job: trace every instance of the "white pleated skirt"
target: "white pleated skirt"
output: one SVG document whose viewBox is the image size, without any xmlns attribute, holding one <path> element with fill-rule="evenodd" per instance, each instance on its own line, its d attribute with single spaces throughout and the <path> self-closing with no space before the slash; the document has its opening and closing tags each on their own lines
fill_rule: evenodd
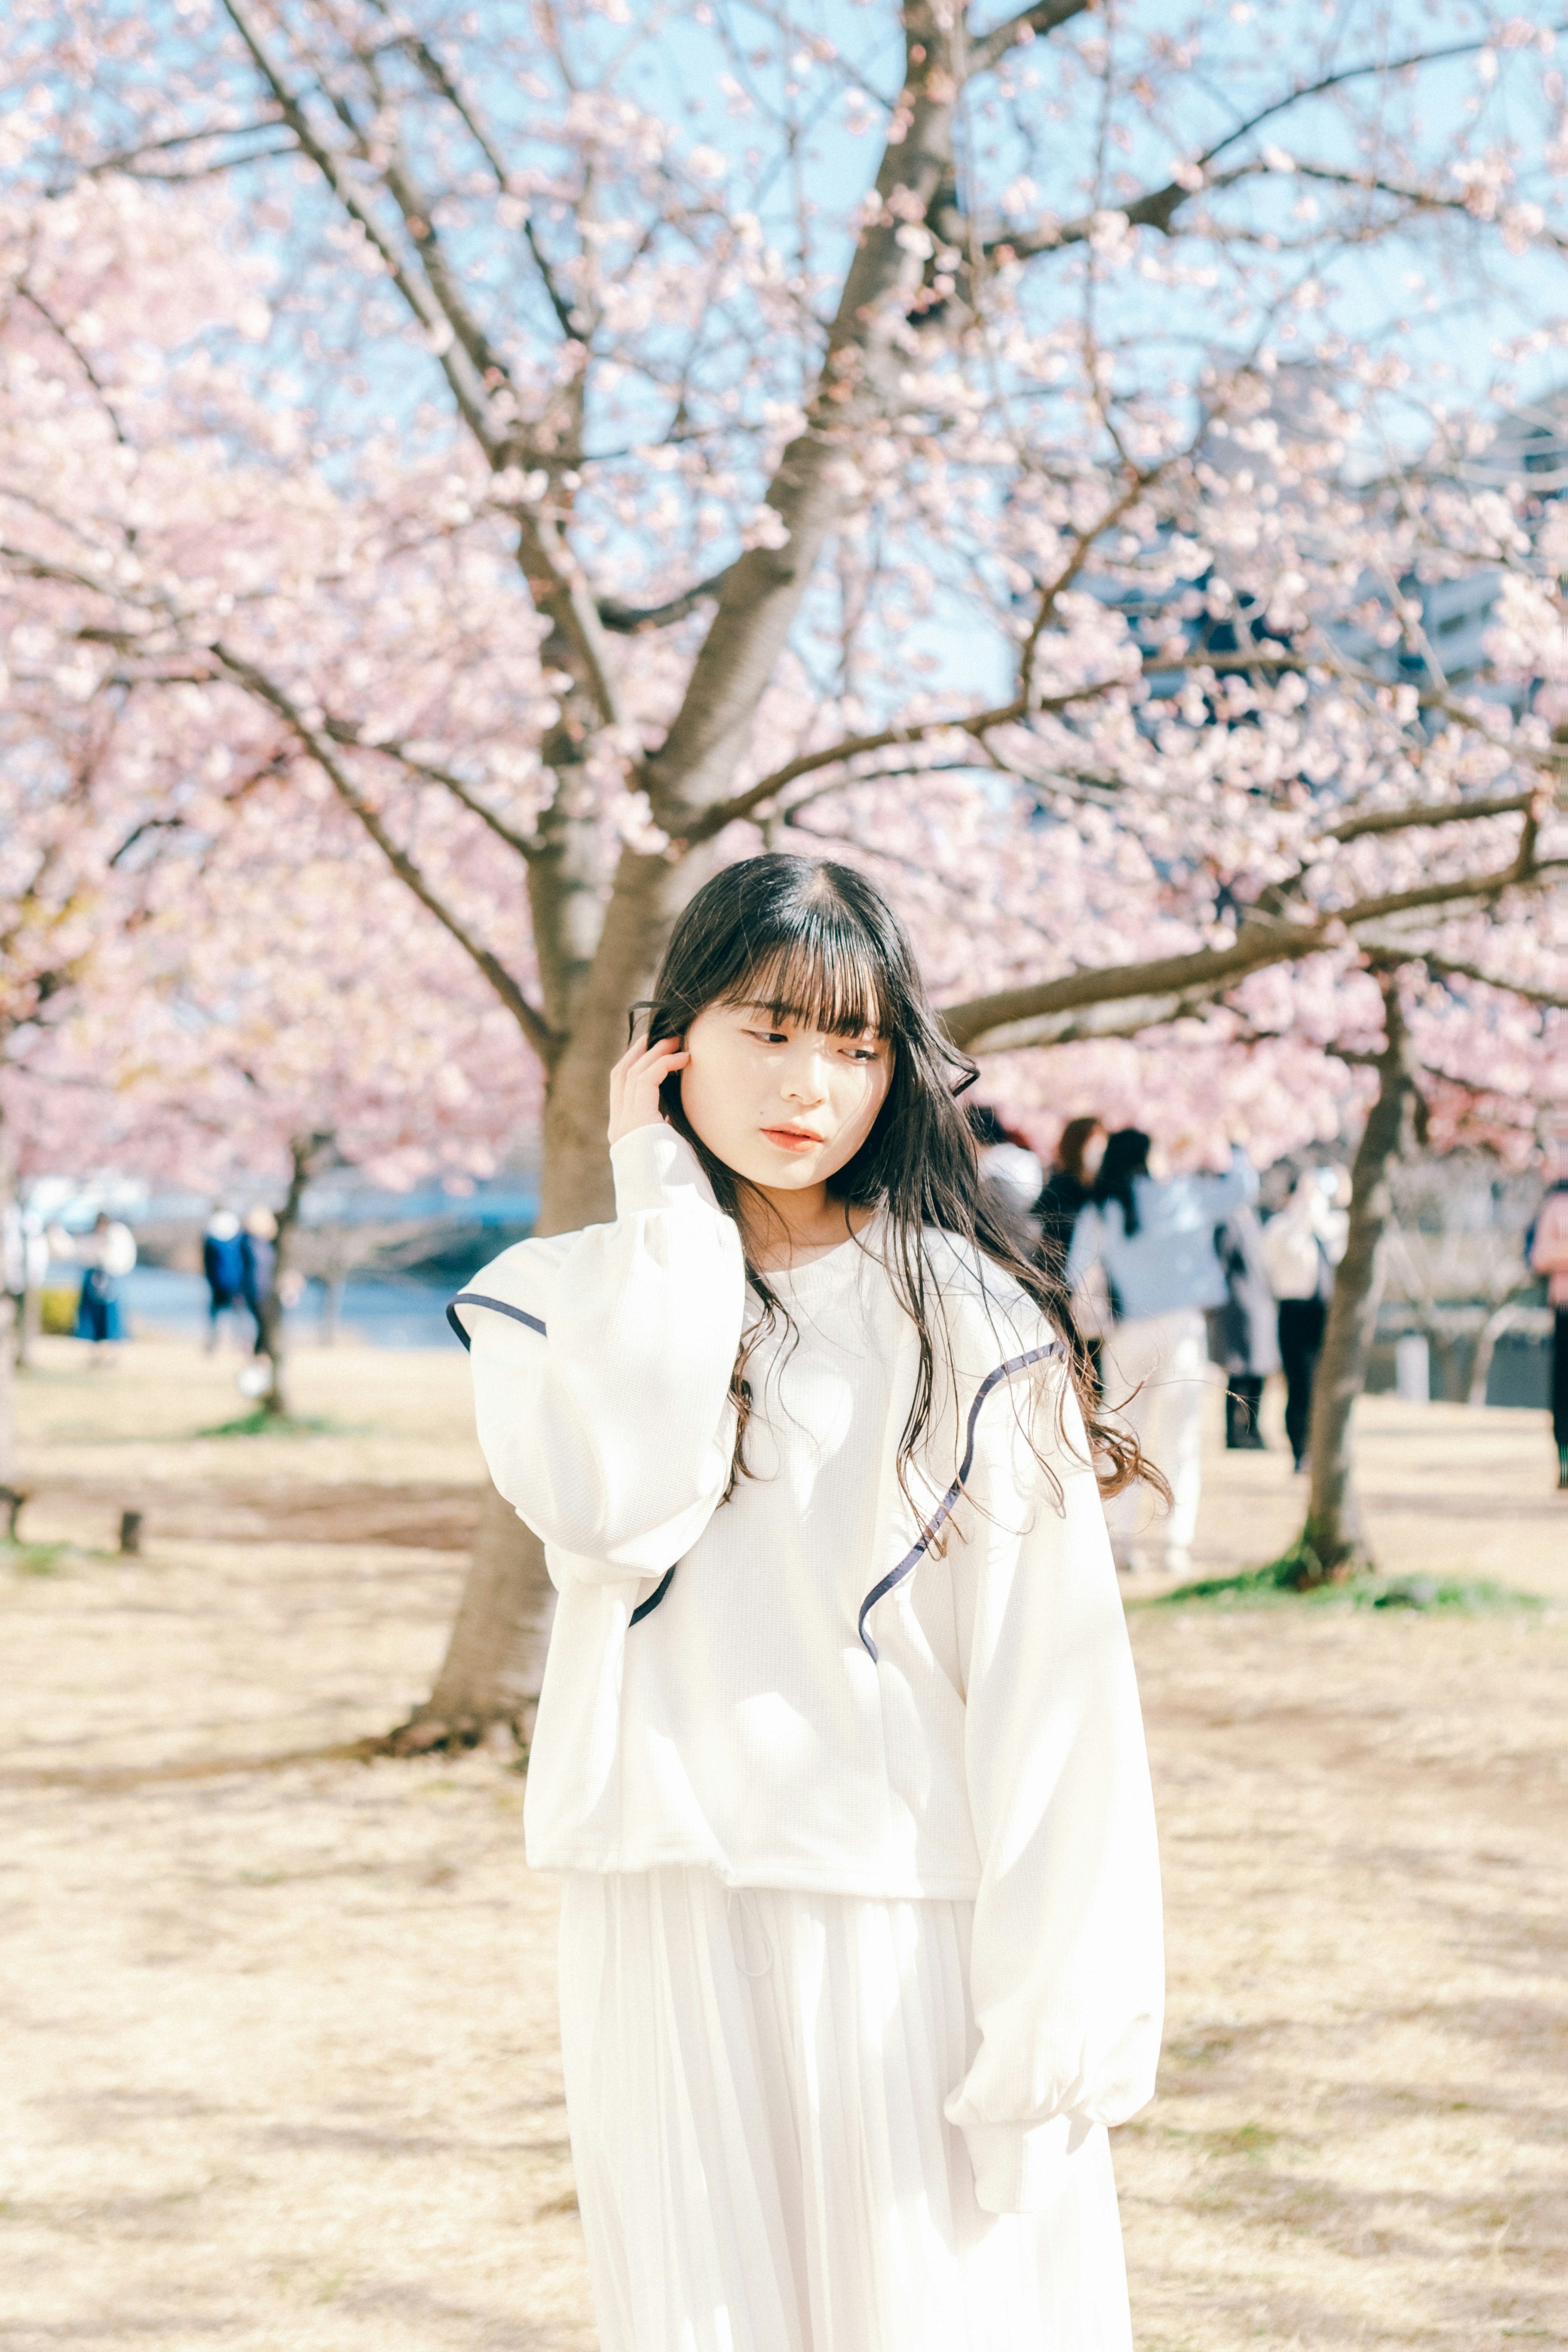
<svg viewBox="0 0 1568 2352">
<path fill-rule="evenodd" d="M 1125 2272 L 1108 2137 L 1097 2127 L 1063 2161 L 1059 2192 L 1046 2212 L 993 2217 L 979 2208 L 963 2134 L 943 2117 L 943 2102 L 965 2074 L 976 2041 L 967 1992 L 971 1905 L 763 1890 L 731 1892 L 705 1870 L 679 1868 L 618 1875 L 573 1874 L 564 1884 L 560 1948 L 563 2046 L 571 2137 L 602 2352 L 1131 2352 Z"/>
</svg>

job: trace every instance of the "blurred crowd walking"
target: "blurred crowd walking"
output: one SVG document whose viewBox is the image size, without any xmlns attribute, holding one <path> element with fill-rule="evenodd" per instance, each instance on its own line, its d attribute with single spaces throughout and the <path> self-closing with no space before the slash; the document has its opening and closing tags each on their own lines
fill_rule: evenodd
<svg viewBox="0 0 1568 2352">
<path fill-rule="evenodd" d="M 1171 1485 L 1170 1508 L 1151 1528 L 1149 1496 L 1139 1487 L 1112 1499 L 1108 1514 L 1118 1566 L 1131 1574 L 1159 1565 L 1177 1577 L 1188 1573 L 1202 1490 L 1203 1391 L 1224 1370 L 1226 1448 L 1267 1451 L 1260 1411 L 1268 1377 L 1283 1373 L 1285 1436 L 1296 1471 L 1306 1468 L 1313 1384 L 1337 1267 L 1346 1250 L 1350 1177 L 1341 1165 L 1313 1165 L 1298 1175 L 1287 1203 L 1269 1217 L 1259 1216 L 1260 1182 L 1239 1126 L 1228 1130 L 1228 1166 L 1220 1171 L 1173 1171 L 1159 1141 L 1137 1128 L 1109 1131 L 1098 1116 L 1077 1116 L 1063 1127 L 1054 1164 L 1047 1171 L 1026 1137 L 985 1105 L 970 1111 L 983 1174 L 1045 1271 L 1065 1285 L 1105 1394 Z M 1562 1281 L 1568 1300 L 1568 1241 Z"/>
</svg>

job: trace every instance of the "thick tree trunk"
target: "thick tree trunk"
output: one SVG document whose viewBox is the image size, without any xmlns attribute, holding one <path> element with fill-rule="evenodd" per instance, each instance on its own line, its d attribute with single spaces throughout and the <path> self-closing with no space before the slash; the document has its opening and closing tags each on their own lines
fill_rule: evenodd
<svg viewBox="0 0 1568 2352">
<path fill-rule="evenodd" d="M 493 1724 L 506 1724 L 524 1748 L 531 1739 L 553 1612 L 554 1593 L 545 1569 L 542 1545 L 494 1487 L 488 1486 L 459 1610 L 442 1665 L 430 1696 L 390 1743 L 398 1751 L 416 1753 L 439 1745 L 469 1746 Z"/>
<path fill-rule="evenodd" d="M 10 1292 L 0 1288 L 0 1506 L 6 1506 L 16 1488 L 15 1362 L 14 1327 L 16 1312 L 15 1299 Z M 4 1523 L 4 1514 L 0 1511 L 0 1529 Z"/>
<path fill-rule="evenodd" d="M 1354 1403 L 1364 1389 L 1381 1291 L 1381 1244 L 1392 1213 L 1391 1171 L 1402 1150 L 1407 1111 L 1412 1101 L 1411 1047 L 1399 995 L 1398 974 L 1384 979 L 1386 1044 L 1378 1064 L 1380 1086 L 1354 1158 L 1347 1248 L 1337 1274 L 1314 1385 L 1310 1436 L 1310 1493 L 1303 1540 L 1304 1582 L 1340 1581 L 1372 1563 L 1354 1483 L 1352 1429 Z"/>
<path fill-rule="evenodd" d="M 16 1299 L 16 1329 L 15 1363 L 19 1370 L 30 1370 L 33 1362 L 33 1346 L 41 1335 L 42 1318 L 42 1294 L 38 1284 L 29 1281 Z"/>
<path fill-rule="evenodd" d="M 16 1328 L 19 1318 L 18 1299 L 9 1287 L 10 1270 L 0 1283 L 0 1541 L 14 1540 L 24 1498 L 17 1485 L 17 1462 L 15 1407 L 16 1396 Z M 3 1154 L 3 1141 L 0 1138 L 0 1222 L 5 1220 L 13 1204 L 13 1187 L 10 1165 Z"/>
<path fill-rule="evenodd" d="M 456 1622 L 431 1695 L 387 1742 L 395 1753 L 419 1753 L 439 1745 L 471 1746 L 492 1724 L 509 1725 L 522 1748 L 530 1741 L 555 1601 L 540 1541 L 493 1487 L 486 1487 L 475 1546 Z M 544 1178 L 537 1233 L 569 1231 L 613 1216 L 614 1198 L 606 1140 L 607 1104 L 603 1079 L 584 1056 L 563 1063 L 551 1087 L 544 1118 Z"/>
<path fill-rule="evenodd" d="M 259 1327 L 258 1351 L 269 1367 L 269 1387 L 261 1400 L 261 1412 L 269 1418 L 288 1418 L 285 1296 L 291 1266 L 292 1248 L 307 1187 L 332 1140 L 329 1134 L 318 1133 L 295 1138 L 290 1146 L 291 1169 L 289 1188 L 278 1217 L 272 1279 L 266 1294 L 258 1296 L 257 1309 Z"/>
</svg>

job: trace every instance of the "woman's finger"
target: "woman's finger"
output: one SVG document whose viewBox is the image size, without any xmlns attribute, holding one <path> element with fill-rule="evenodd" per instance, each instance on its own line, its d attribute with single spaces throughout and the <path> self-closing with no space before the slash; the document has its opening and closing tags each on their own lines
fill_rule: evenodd
<svg viewBox="0 0 1568 2352">
<path fill-rule="evenodd" d="M 689 1058 L 679 1037 L 668 1037 L 652 1046 L 631 1048 L 612 1071 L 609 1136 L 612 1143 L 638 1127 L 659 1124 L 662 1116 L 658 1095 L 665 1080 L 687 1064 Z"/>
</svg>

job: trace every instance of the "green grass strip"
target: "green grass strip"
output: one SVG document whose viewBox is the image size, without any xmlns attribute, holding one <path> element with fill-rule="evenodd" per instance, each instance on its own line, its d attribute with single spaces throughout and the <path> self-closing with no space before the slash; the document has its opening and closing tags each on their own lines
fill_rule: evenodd
<svg viewBox="0 0 1568 2352">
<path fill-rule="evenodd" d="M 195 1432 L 198 1438 L 227 1438 L 269 1436 L 343 1435 L 363 1433 L 329 1418 L 268 1413 L 261 1406 L 240 1417 Z"/>
</svg>

